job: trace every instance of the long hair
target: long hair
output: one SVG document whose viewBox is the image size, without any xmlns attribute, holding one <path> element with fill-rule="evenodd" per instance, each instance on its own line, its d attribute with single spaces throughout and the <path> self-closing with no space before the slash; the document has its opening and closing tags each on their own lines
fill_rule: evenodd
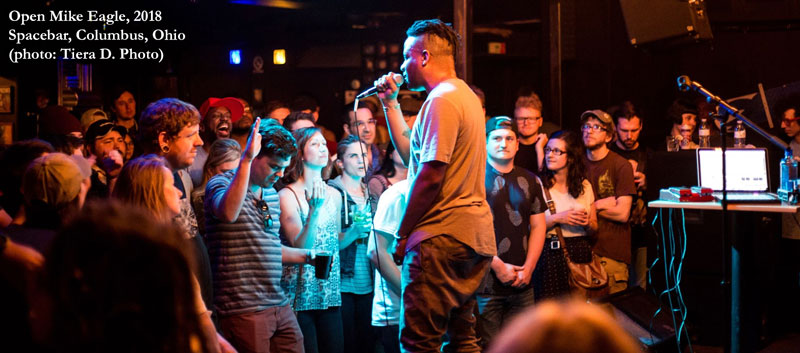
<svg viewBox="0 0 800 353">
<path fill-rule="evenodd" d="M 317 133 L 321 133 L 320 129 L 316 127 L 308 127 L 299 129 L 293 132 L 292 133 L 297 145 L 297 153 L 296 158 L 292 159 L 285 172 L 284 183 L 289 184 L 297 180 L 303 174 L 304 166 L 303 167 L 304 159 L 304 149 L 313 136 Z"/>
<path fill-rule="evenodd" d="M 566 146 L 567 162 L 567 180 L 568 192 L 573 198 L 577 198 L 584 192 L 583 181 L 585 178 L 584 147 L 581 139 L 578 138 L 577 134 L 567 130 L 560 130 L 551 135 L 550 140 L 558 139 L 564 141 Z M 549 188 L 553 186 L 554 182 L 555 171 L 550 170 L 545 162 L 540 175 L 544 187 Z"/>
<path fill-rule="evenodd" d="M 87 204 L 83 212 L 66 225 L 54 239 L 46 263 L 46 287 L 53 307 L 51 340 L 59 352 L 99 352 L 116 351 L 123 347 L 126 352 L 189 352 L 207 351 L 193 296 L 192 276 L 190 268 L 191 254 L 184 248 L 179 230 L 173 225 L 155 220 L 149 212 L 111 200 Z"/>
<path fill-rule="evenodd" d="M 151 154 L 136 158 L 128 162 L 122 169 L 113 192 L 113 197 L 126 203 L 140 207 L 149 211 L 161 220 L 171 219 L 165 197 L 164 192 L 165 180 L 164 173 L 165 169 L 169 171 L 166 161 L 163 157 Z"/>
<path fill-rule="evenodd" d="M 210 178 L 214 176 L 214 170 L 220 165 L 229 162 L 238 160 L 241 156 L 241 148 L 238 142 L 235 140 L 227 138 L 221 138 L 223 139 L 218 139 L 211 144 L 208 157 L 203 167 L 203 175 L 200 189 L 203 189 Z"/>
<path fill-rule="evenodd" d="M 395 149 L 393 142 L 388 144 L 388 145 L 378 173 L 386 177 L 386 178 L 390 178 L 396 175 L 396 170 L 394 161 L 392 155 Z"/>
</svg>

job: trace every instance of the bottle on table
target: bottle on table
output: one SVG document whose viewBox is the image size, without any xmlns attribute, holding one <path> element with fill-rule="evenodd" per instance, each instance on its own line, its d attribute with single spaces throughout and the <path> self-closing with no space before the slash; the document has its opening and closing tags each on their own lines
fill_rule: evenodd
<svg viewBox="0 0 800 353">
<path fill-rule="evenodd" d="M 738 119 L 736 126 L 734 130 L 734 143 L 733 148 L 744 148 L 746 145 L 746 132 L 742 121 Z"/>
<path fill-rule="evenodd" d="M 710 138 L 710 126 L 706 118 L 702 118 L 700 127 L 698 131 L 699 141 L 699 147 L 711 147 Z"/>
</svg>

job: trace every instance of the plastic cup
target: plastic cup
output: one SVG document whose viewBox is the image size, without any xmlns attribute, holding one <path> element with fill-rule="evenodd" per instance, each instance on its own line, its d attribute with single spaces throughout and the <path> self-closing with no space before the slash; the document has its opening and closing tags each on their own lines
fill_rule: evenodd
<svg viewBox="0 0 800 353">
<path fill-rule="evenodd" d="M 316 278 L 321 279 L 328 279 L 329 277 L 332 258 L 333 257 L 331 252 L 321 251 L 316 253 L 315 260 L 315 274 Z"/>
</svg>

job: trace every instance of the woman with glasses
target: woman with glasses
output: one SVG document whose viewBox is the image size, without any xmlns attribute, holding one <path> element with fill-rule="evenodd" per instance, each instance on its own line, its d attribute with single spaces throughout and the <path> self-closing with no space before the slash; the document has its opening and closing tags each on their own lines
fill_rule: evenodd
<svg viewBox="0 0 800 353">
<path fill-rule="evenodd" d="M 325 185 L 322 179 L 322 171 L 328 162 L 328 151 L 325 140 L 320 129 L 313 127 L 299 129 L 293 132 L 297 145 L 298 152 L 286 171 L 287 186 L 279 192 L 281 213 L 280 217 L 281 237 L 293 247 L 309 249 L 330 253 L 332 257 L 330 272 L 327 279 L 316 278 L 314 266 L 308 265 L 293 265 L 285 266 L 281 285 L 292 302 L 304 339 L 305 353 L 325 352 L 342 352 L 343 340 L 340 283 L 339 246 L 341 239 L 351 237 L 350 232 L 360 231 L 356 228 L 342 234 L 339 217 L 342 207 L 340 194 L 332 187 Z"/>
<path fill-rule="evenodd" d="M 168 224 L 178 227 L 173 221 L 181 212 L 181 200 L 182 192 L 175 185 L 173 174 L 167 166 L 167 161 L 163 158 L 152 154 L 137 158 L 128 162 L 122 169 L 116 186 L 113 192 L 113 197 L 126 203 L 140 207 L 151 212 L 157 222 Z M 200 317 L 200 322 L 206 337 L 206 344 L 212 352 L 220 351 L 224 352 L 233 351 L 232 347 L 222 336 L 218 335 L 211 319 L 211 313 L 203 299 L 195 272 L 192 280 L 194 292 L 195 307 Z"/>
<path fill-rule="evenodd" d="M 544 149 L 545 164 L 541 174 L 542 185 L 550 192 L 545 194 L 547 200 L 551 200 L 555 204 L 556 213 L 552 214 L 548 209 L 545 214 L 548 232 L 543 252 L 537 265 L 534 276 L 534 292 L 537 300 L 562 296 L 570 294 L 569 278 L 570 273 L 566 263 L 564 246 L 568 251 L 571 261 L 575 263 L 587 263 L 591 261 L 591 247 L 588 236 L 597 230 L 597 217 L 594 205 L 594 194 L 590 183 L 585 177 L 583 146 L 578 136 L 570 131 L 563 130 L 553 133 Z M 560 227 L 566 244 L 561 244 L 557 236 L 556 227 Z"/>
</svg>

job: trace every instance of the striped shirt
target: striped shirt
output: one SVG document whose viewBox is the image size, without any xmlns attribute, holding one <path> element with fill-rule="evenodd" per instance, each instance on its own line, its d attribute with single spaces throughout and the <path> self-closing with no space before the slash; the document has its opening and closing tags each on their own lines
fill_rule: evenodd
<svg viewBox="0 0 800 353">
<path fill-rule="evenodd" d="M 221 315 L 228 315 L 255 312 L 271 307 L 287 305 L 288 300 L 280 286 L 282 271 L 281 243 L 279 237 L 280 219 L 280 208 L 278 195 L 274 188 L 262 189 L 262 200 L 266 201 L 273 225 L 267 229 L 265 218 L 258 204 L 258 197 L 248 189 L 238 218 L 232 223 L 225 223 L 213 216 L 212 208 L 223 196 L 232 182 L 235 170 L 215 176 L 209 180 L 206 189 L 205 209 L 206 219 L 207 245 L 211 263 L 214 285 L 214 306 Z"/>
</svg>

